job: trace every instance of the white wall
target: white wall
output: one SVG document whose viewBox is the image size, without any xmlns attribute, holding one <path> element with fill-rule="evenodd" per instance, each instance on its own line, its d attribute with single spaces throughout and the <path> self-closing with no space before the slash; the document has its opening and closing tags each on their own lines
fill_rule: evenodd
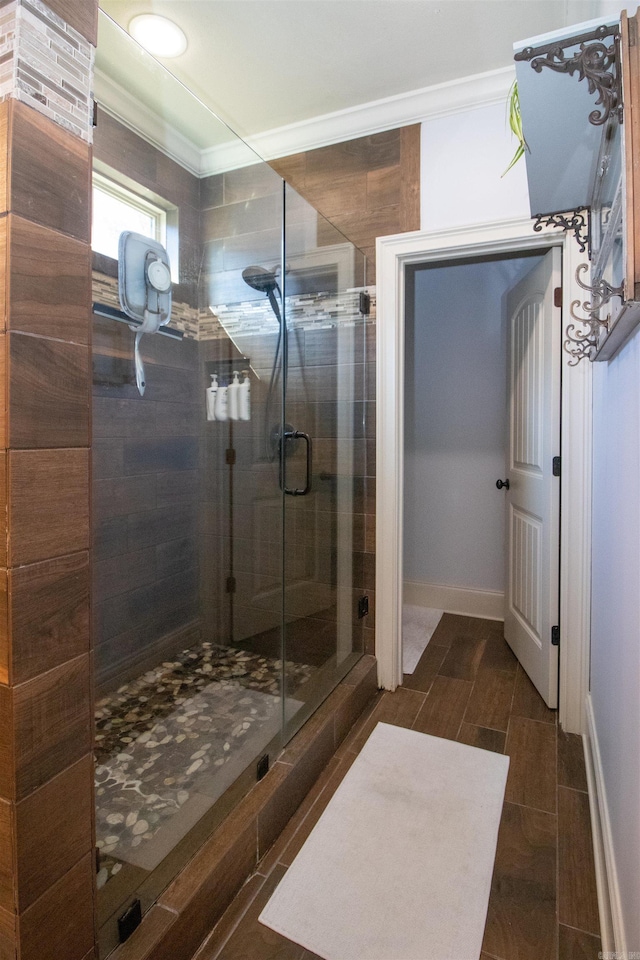
<svg viewBox="0 0 640 960">
<path fill-rule="evenodd" d="M 631 951 L 640 951 L 640 404 L 640 330 L 612 362 L 594 364 L 593 579 L 591 663 L 591 695 L 597 738 L 601 754 L 627 947 Z"/>
<path fill-rule="evenodd" d="M 504 592 L 504 495 L 495 488 L 496 479 L 504 477 L 507 428 L 507 379 L 505 293 L 540 260 L 536 257 L 418 269 L 413 272 L 415 297 L 412 303 L 408 296 L 406 320 L 405 401 L 404 581 Z"/>
<path fill-rule="evenodd" d="M 423 122 L 421 131 L 421 230 L 437 230 L 455 226 L 528 216 L 530 212 L 524 160 L 520 160 L 506 175 L 502 176 L 515 151 L 516 143 L 508 126 L 505 103 L 498 103 Z"/>
</svg>

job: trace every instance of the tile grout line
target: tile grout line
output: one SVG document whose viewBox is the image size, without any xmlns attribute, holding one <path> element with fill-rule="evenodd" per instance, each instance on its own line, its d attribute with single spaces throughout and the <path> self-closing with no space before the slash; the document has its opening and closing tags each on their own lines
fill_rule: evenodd
<svg viewBox="0 0 640 960">
<path fill-rule="evenodd" d="M 209 960 L 216 960 L 224 949 L 237 929 L 266 883 L 266 878 L 263 878 L 263 882 L 259 885 L 254 894 L 247 903 L 236 921 L 232 926 L 228 934 L 223 940 L 211 956 Z M 198 960 L 198 955 L 208 942 L 212 941 L 215 933 L 216 927 L 224 917 L 224 913 L 214 928 L 198 950 L 193 960 Z M 238 892 L 227 909 L 231 909 L 236 898 L 242 891 L 244 887 L 257 874 L 253 873 L 247 880 Z"/>
</svg>

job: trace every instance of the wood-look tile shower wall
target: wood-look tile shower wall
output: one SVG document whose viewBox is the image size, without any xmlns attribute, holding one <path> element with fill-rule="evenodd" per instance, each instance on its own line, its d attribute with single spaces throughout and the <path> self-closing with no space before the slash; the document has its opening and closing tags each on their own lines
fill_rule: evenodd
<svg viewBox="0 0 640 960">
<path fill-rule="evenodd" d="M 89 145 L 28 105 L 9 99 L 0 104 L 0 351 L 3 384 L 0 423 L 1 490 L 3 526 L 0 554 L 0 957 L 27 960 L 56 960 L 62 943 L 66 960 L 94 958 L 94 865 L 92 831 L 92 803 L 89 533 L 90 352 L 89 302 L 90 292 L 90 197 L 91 151 Z M 97 2 L 74 3 L 50 0 L 47 5 L 92 44 L 96 42 Z"/>
<path fill-rule="evenodd" d="M 198 344 L 195 339 L 171 340 L 162 336 L 144 337 L 141 348 L 147 374 L 147 389 L 141 399 L 136 388 L 133 361 L 133 334 L 126 325 L 95 317 L 93 328 L 93 578 L 95 667 L 99 690 L 138 675 L 199 638 L 200 610 L 198 583 L 199 531 L 200 422 L 203 416 L 198 373 Z M 179 284 L 174 285 L 173 299 L 191 306 L 196 315 L 200 256 L 200 180 L 104 112 L 99 110 L 94 146 L 95 158 L 176 206 L 179 228 Z M 116 281 L 116 262 L 94 254 L 94 269 Z"/>
</svg>

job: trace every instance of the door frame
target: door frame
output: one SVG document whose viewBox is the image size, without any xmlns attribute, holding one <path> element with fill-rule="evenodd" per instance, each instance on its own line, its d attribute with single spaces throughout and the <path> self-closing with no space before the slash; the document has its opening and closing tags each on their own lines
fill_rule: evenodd
<svg viewBox="0 0 640 960">
<path fill-rule="evenodd" d="M 420 231 L 377 238 L 376 285 L 376 454 L 376 650 L 379 686 L 392 691 L 402 683 L 403 483 L 404 473 L 404 346 L 405 266 L 429 262 L 447 263 L 462 258 L 529 251 L 558 245 L 562 250 L 563 294 L 563 330 L 570 315 L 570 303 L 584 298 L 575 280 L 576 267 L 587 260 L 573 236 L 550 227 L 534 232 L 531 219 L 516 219 L 439 231 Z M 561 427 L 560 617 L 561 639 L 559 655 L 559 720 L 566 732 L 586 732 L 585 707 L 588 690 L 590 633 L 592 373 L 589 361 L 570 368 L 568 353 L 562 354 Z"/>
</svg>

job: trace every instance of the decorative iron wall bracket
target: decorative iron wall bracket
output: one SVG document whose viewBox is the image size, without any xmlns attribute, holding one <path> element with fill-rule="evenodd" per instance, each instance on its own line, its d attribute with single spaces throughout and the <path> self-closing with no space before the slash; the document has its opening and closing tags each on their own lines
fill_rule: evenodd
<svg viewBox="0 0 640 960">
<path fill-rule="evenodd" d="M 541 214 L 535 215 L 534 232 L 541 232 L 545 226 L 558 227 L 567 231 L 573 231 L 581 253 L 586 251 L 589 258 L 591 254 L 590 241 L 591 216 L 589 207 L 581 210 L 567 211 L 550 214 Z"/>
<path fill-rule="evenodd" d="M 596 106 L 602 108 L 593 110 L 589 115 L 589 123 L 598 126 L 605 124 L 612 114 L 617 114 L 618 122 L 622 122 L 622 98 L 619 48 L 620 34 L 618 25 L 608 26 L 603 25 L 590 32 L 536 47 L 526 47 L 515 55 L 515 61 L 530 61 L 532 68 L 539 74 L 545 66 L 559 73 L 578 74 L 578 82 L 586 79 L 590 94 L 597 93 Z M 580 48 L 578 52 L 565 57 L 565 50 L 578 44 Z M 602 42 L 611 37 L 610 44 Z"/>
<path fill-rule="evenodd" d="M 623 297 L 623 287 L 613 287 L 602 278 L 590 286 L 581 281 L 581 274 L 588 269 L 588 264 L 582 263 L 576 270 L 576 281 L 580 287 L 591 294 L 592 300 L 581 302 L 577 299 L 571 303 L 570 309 L 571 317 L 575 322 L 568 325 L 565 332 L 567 337 L 562 346 L 572 358 L 569 362 L 569 366 L 575 366 L 583 359 L 593 360 L 600 338 L 601 332 L 609 330 L 610 316 L 603 320 L 599 319 L 599 312 L 614 296 Z M 584 311 L 586 316 L 581 316 L 576 313 L 577 309 Z"/>
</svg>

